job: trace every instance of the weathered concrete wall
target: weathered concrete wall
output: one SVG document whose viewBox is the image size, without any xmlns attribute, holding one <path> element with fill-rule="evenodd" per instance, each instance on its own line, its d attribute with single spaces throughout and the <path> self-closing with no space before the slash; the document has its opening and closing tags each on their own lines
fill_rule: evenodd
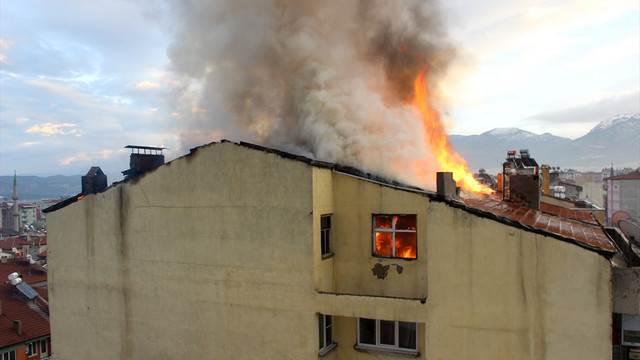
<svg viewBox="0 0 640 360">
<path fill-rule="evenodd" d="M 317 328 L 315 311 L 310 300 L 313 294 L 311 166 L 297 161 L 283 161 L 279 156 L 224 143 L 198 149 L 196 153 L 163 166 L 135 181 L 119 185 L 101 194 L 87 196 L 80 201 L 49 215 L 49 266 L 51 323 L 56 359 L 147 359 L 151 358 L 252 359 L 262 358 L 299 359 L 317 356 Z"/>
<path fill-rule="evenodd" d="M 603 359 L 609 357 L 611 352 L 610 335 L 611 308 L 610 263 L 604 257 L 571 244 L 504 225 L 492 220 L 472 215 L 442 203 L 433 203 L 427 217 L 427 248 L 429 272 L 429 296 L 427 303 L 426 357 L 430 359 L 478 359 L 501 358 L 528 359 Z M 455 346 L 438 346 L 438 344 L 455 344 Z"/>
<path fill-rule="evenodd" d="M 366 359 L 386 357 L 355 351 L 357 317 L 419 322 L 419 359 L 482 359 L 505 358 L 530 359 L 601 359 L 610 356 L 611 287 L 609 262 L 599 255 L 569 243 L 528 232 L 454 208 L 417 193 L 399 190 L 271 154 L 225 143 L 199 148 L 195 153 L 154 170 L 139 179 L 122 184 L 49 214 L 49 276 L 52 337 L 56 359 L 135 359 L 160 358 L 271 359 L 313 359 L 318 357 L 318 313 L 336 316 L 334 339 L 339 345 L 326 359 Z M 417 214 L 418 255 L 416 261 L 372 257 L 372 214 Z M 323 260 L 320 254 L 320 215 L 332 214 L 332 237 L 334 256 Z"/>
<path fill-rule="evenodd" d="M 416 260 L 377 257 L 373 256 L 372 214 L 417 214 L 417 239 L 426 239 L 426 216 L 429 203 L 425 195 L 399 190 L 338 173 L 332 175 L 335 222 L 334 240 L 335 248 L 334 265 L 335 291 L 339 293 L 401 297 L 408 298 L 427 298 L 427 249 L 424 242 L 418 240 Z"/>
<path fill-rule="evenodd" d="M 632 268 L 614 268 L 612 274 L 613 296 L 613 312 L 625 314 L 640 315 L 640 268 L 636 267 Z"/>
<path fill-rule="evenodd" d="M 334 258 L 316 261 L 316 280 L 316 289 L 321 291 L 316 300 L 318 312 L 338 316 L 335 338 L 339 344 L 334 356 L 341 359 L 367 359 L 373 355 L 360 353 L 352 346 L 357 342 L 355 326 L 357 317 L 418 322 L 423 325 L 419 333 L 419 358 L 434 359 L 478 359 L 501 358 L 536 359 L 603 359 L 610 354 L 611 289 L 609 261 L 600 255 L 554 238 L 539 235 L 471 214 L 439 202 L 432 202 L 424 195 L 401 191 L 334 173 L 330 176 L 322 173 L 322 194 L 333 188 L 333 200 L 323 199 L 329 205 L 324 213 L 333 213 Z M 414 260 L 376 258 L 372 256 L 371 214 L 410 214 L 418 214 L 418 258 Z M 386 276 L 380 280 L 372 269 L 378 265 L 388 267 Z M 321 259 L 317 246 L 315 259 Z M 402 273 L 395 271 L 398 266 L 402 267 Z"/>
</svg>

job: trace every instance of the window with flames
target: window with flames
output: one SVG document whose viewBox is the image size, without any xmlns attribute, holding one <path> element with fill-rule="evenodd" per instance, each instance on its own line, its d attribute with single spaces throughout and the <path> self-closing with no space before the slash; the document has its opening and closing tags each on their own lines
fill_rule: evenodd
<svg viewBox="0 0 640 360">
<path fill-rule="evenodd" d="M 417 259 L 417 233 L 416 229 L 417 215 L 373 215 L 373 248 L 374 256 L 413 259 Z"/>
</svg>

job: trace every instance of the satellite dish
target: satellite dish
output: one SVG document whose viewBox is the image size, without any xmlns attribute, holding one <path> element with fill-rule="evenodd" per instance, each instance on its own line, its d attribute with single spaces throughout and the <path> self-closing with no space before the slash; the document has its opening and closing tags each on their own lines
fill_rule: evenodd
<svg viewBox="0 0 640 360">
<path fill-rule="evenodd" d="M 28 258 L 26 259 L 30 259 L 33 257 L 29 254 L 28 253 L 26 257 Z"/>
<path fill-rule="evenodd" d="M 30 258 L 29 261 L 30 264 L 35 264 L 35 261 L 34 260 Z"/>
<path fill-rule="evenodd" d="M 13 247 L 12 250 L 13 254 L 14 253 L 18 252 L 17 248 L 15 247 Z"/>
</svg>

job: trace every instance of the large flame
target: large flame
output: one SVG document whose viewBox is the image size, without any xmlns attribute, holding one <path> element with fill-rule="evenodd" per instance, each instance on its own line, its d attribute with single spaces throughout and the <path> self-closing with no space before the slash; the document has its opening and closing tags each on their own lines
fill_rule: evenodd
<svg viewBox="0 0 640 360">
<path fill-rule="evenodd" d="M 448 172 L 452 172 L 453 178 L 459 186 L 468 191 L 481 194 L 491 194 L 492 190 L 486 186 L 478 182 L 468 168 L 467 162 L 457 153 L 453 151 L 444 128 L 440 120 L 439 112 L 429 105 L 427 88 L 424 77 L 424 72 L 420 72 L 414 83 L 414 97 L 412 104 L 419 112 L 423 122 L 425 130 L 425 136 L 440 167 L 440 171 Z"/>
</svg>

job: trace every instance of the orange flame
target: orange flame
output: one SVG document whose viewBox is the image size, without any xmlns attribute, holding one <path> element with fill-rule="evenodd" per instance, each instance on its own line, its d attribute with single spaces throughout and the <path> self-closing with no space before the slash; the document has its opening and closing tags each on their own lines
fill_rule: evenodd
<svg viewBox="0 0 640 360">
<path fill-rule="evenodd" d="M 427 99 L 428 94 L 423 71 L 419 74 L 414 83 L 415 96 L 412 103 L 414 107 L 418 110 L 425 126 L 426 138 L 430 145 L 433 153 L 440 167 L 440 171 L 452 172 L 454 181 L 464 189 L 475 193 L 486 194 L 491 194 L 492 190 L 486 186 L 477 181 L 469 170 L 466 162 L 460 155 L 453 151 L 444 128 L 440 120 L 439 113 L 428 104 Z"/>
</svg>

